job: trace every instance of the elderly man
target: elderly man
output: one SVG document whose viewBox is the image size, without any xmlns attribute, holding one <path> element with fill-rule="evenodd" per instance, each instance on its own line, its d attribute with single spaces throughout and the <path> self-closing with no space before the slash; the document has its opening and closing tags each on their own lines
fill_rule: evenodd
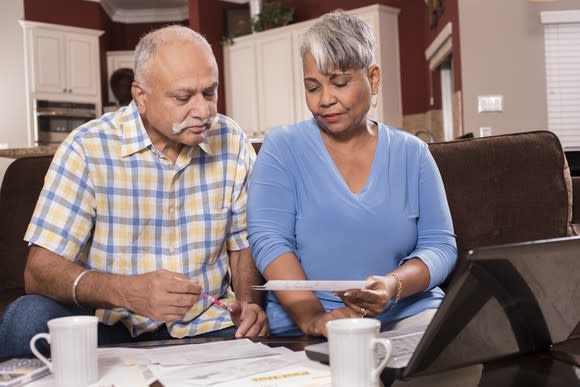
<svg viewBox="0 0 580 387">
<path fill-rule="evenodd" d="M 79 127 L 59 147 L 45 180 L 45 184 L 25 237 L 31 245 L 25 273 L 27 296 L 21 297 L 8 307 L 0 324 L 0 357 L 15 356 L 29 352 L 28 342 L 35 333 L 47 330 L 48 319 L 70 315 L 95 313 L 99 318 L 99 344 L 108 344 L 128 341 L 176 338 L 188 336 L 252 336 L 268 334 L 267 322 L 257 295 L 249 289 L 262 279 L 255 267 L 248 247 L 246 227 L 246 185 L 255 154 L 247 138 L 234 121 L 217 113 L 218 68 L 209 44 L 202 36 L 186 27 L 169 26 L 145 35 L 135 49 L 135 81 L 132 86 L 133 101 L 126 107 Z"/>
</svg>

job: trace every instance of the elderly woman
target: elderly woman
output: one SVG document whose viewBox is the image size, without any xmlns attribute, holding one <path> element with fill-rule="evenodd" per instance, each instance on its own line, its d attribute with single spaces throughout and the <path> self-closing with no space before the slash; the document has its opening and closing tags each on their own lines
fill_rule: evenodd
<svg viewBox="0 0 580 387">
<path fill-rule="evenodd" d="M 371 279 L 372 283 L 364 289 L 338 293 L 302 291 L 279 291 L 268 294 L 267 309 L 271 333 L 276 335 L 326 335 L 325 323 L 330 320 L 351 317 L 375 317 L 383 323 L 383 329 L 404 325 L 428 323 L 445 294 L 438 288 L 455 266 L 457 252 L 450 214 L 440 174 L 426 144 L 414 136 L 369 119 L 368 112 L 379 91 L 380 70 L 374 61 L 374 36 L 371 27 L 358 17 L 338 11 L 323 16 L 306 33 L 301 47 L 306 102 L 313 116 L 310 120 L 272 130 L 260 150 L 251 179 L 248 206 L 249 241 L 258 267 L 266 279 L 355 280 Z"/>
</svg>

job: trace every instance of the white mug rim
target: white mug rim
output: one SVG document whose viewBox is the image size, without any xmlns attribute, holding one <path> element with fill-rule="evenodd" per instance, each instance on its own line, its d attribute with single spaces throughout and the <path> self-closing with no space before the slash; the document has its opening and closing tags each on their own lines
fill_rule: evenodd
<svg viewBox="0 0 580 387">
<path fill-rule="evenodd" d="M 380 321 L 376 319 L 366 318 L 348 318 L 342 319 L 328 321 L 326 325 L 328 332 L 354 332 L 369 331 L 376 332 L 380 327 Z"/>
<path fill-rule="evenodd" d="M 83 326 L 91 325 L 99 322 L 96 316 L 83 315 L 78 316 L 69 316 L 61 317 L 49 320 L 47 324 L 49 328 L 57 328 L 66 327 Z"/>
</svg>

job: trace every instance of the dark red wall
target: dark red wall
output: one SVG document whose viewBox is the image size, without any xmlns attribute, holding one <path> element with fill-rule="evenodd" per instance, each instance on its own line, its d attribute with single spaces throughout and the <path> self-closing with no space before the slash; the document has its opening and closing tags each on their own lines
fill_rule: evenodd
<svg viewBox="0 0 580 387">
<path fill-rule="evenodd" d="M 223 35 L 225 35 L 225 10 L 229 8 L 235 8 L 239 5 L 215 0 L 210 1 L 206 0 L 189 0 L 189 26 L 194 30 L 204 35 L 212 47 L 219 68 L 218 111 L 225 113 L 225 98 L 223 68 L 223 50 L 220 42 Z"/>
<path fill-rule="evenodd" d="M 184 20 L 179 22 L 149 23 L 131 23 L 129 24 L 125 23 L 111 22 L 110 26 L 107 30 L 107 34 L 109 50 L 133 50 L 141 37 L 145 34 L 153 30 L 160 28 L 169 24 L 178 24 L 188 26 L 188 20 Z"/>
<path fill-rule="evenodd" d="M 59 24 L 78 27 L 96 29 L 102 29 L 103 23 L 103 14 L 106 18 L 106 14 L 102 9 L 99 3 L 90 1 L 70 0 L 24 0 L 24 16 L 25 20 L 29 20 L 48 23 Z"/>
<path fill-rule="evenodd" d="M 443 12 L 437 24 L 433 29 L 429 28 L 426 31 L 426 49 L 430 44 L 448 23 L 452 23 L 452 64 L 454 88 L 455 91 L 462 90 L 461 68 L 460 41 L 459 19 L 458 8 L 458 0 L 441 0 L 443 7 Z M 441 109 L 440 80 L 439 72 L 435 71 L 432 75 L 432 84 L 435 100 L 434 108 Z"/>
<path fill-rule="evenodd" d="M 402 0 L 400 4 L 399 25 L 399 41 L 402 97 L 403 114 L 407 115 L 412 114 L 423 113 L 429 110 L 429 96 L 430 96 L 428 63 L 426 61 L 424 53 L 428 44 L 425 40 L 425 30 L 428 29 L 428 22 L 427 17 L 428 11 L 423 0 Z"/>
</svg>

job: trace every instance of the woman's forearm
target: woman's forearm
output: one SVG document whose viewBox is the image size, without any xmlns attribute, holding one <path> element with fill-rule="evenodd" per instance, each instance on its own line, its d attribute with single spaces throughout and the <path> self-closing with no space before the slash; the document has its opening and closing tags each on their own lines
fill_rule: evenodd
<svg viewBox="0 0 580 387">
<path fill-rule="evenodd" d="M 325 311 L 319 300 L 312 291 L 279 291 L 275 293 L 280 302 L 294 322 L 304 333 L 309 334 L 312 330 L 312 326 L 317 319 L 324 315 Z M 267 280 L 303 280 L 307 278 L 296 256 L 290 252 L 284 254 L 277 258 L 268 265 L 263 272 L 264 276 Z"/>
</svg>

